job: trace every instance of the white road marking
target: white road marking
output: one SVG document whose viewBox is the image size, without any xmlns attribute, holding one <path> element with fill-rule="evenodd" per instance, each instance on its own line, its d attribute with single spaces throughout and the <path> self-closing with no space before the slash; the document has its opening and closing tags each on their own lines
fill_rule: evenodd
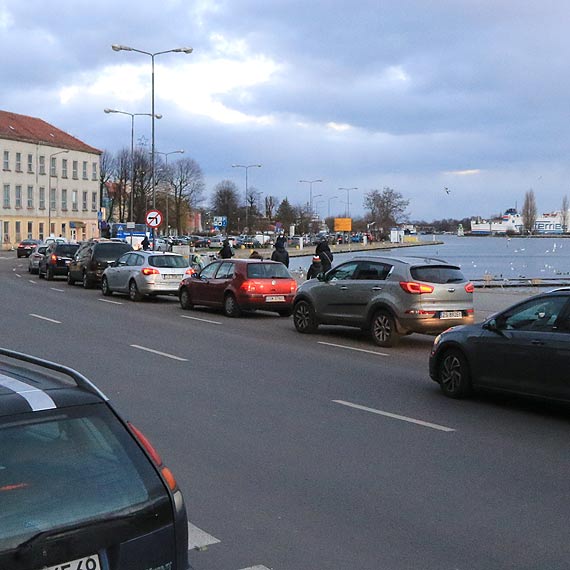
<svg viewBox="0 0 570 570">
<path fill-rule="evenodd" d="M 19 278 L 20 278 L 22 277 L 23 276 L 17 273 L 15 275 Z"/>
<path fill-rule="evenodd" d="M 118 305 L 122 305 L 123 303 L 124 302 L 115 301 L 108 299 L 101 299 L 101 298 L 97 300 L 99 301 L 114 304 Z"/>
<path fill-rule="evenodd" d="M 384 353 L 376 351 L 347 346 L 338 344 L 325 342 L 321 341 L 318 341 L 318 344 L 340 348 L 371 354 L 379 356 L 391 356 L 387 353 Z"/>
<path fill-rule="evenodd" d="M 263 565 L 255 565 L 257 566 L 252 566 L 247 568 L 241 569 L 244 570 L 271 570 L 271 569 Z"/>
<path fill-rule="evenodd" d="M 55 320 L 50 318 L 35 314 L 30 314 L 30 316 L 43 320 L 57 324 L 61 324 L 61 321 Z"/>
<path fill-rule="evenodd" d="M 346 406 L 358 409 L 372 413 L 415 424 L 446 432 L 454 432 L 455 429 L 440 425 L 424 421 L 379 410 L 341 400 L 333 400 L 333 402 Z"/>
<path fill-rule="evenodd" d="M 194 525 L 188 522 L 188 549 L 190 550 L 194 549 L 199 550 L 203 550 L 208 546 L 213 544 L 220 543 L 220 540 L 211 535 Z"/>
<path fill-rule="evenodd" d="M 183 318 L 204 322 L 212 324 L 218 324 L 216 325 L 222 324 L 221 322 L 195 317 L 190 316 L 186 315 L 179 315 Z"/>
<path fill-rule="evenodd" d="M 57 288 L 53 287 L 50 287 L 50 289 L 58 292 L 63 292 L 66 290 Z"/>
<path fill-rule="evenodd" d="M 179 361 L 187 361 L 187 359 L 183 358 L 173 355 L 156 350 L 138 345 L 132 344 L 131 347 L 135 348 L 155 354 Z"/>
<path fill-rule="evenodd" d="M 29 282 L 35 284 L 37 283 L 37 281 L 30 279 L 29 278 Z"/>
</svg>

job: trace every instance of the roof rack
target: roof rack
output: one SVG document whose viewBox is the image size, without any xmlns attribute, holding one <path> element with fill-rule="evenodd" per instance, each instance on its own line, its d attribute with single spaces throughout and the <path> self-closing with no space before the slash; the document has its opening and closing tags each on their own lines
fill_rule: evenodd
<svg viewBox="0 0 570 570">
<path fill-rule="evenodd" d="M 67 376 L 74 380 L 77 386 L 82 388 L 100 397 L 108 402 L 108 397 L 88 379 L 78 372 L 71 368 L 37 357 L 0 347 L 0 355 L 49 369 Z"/>
</svg>

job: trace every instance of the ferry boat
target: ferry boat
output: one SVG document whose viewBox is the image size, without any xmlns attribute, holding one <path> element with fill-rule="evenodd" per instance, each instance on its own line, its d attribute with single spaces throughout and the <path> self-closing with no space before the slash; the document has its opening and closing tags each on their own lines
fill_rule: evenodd
<svg viewBox="0 0 570 570">
<path fill-rule="evenodd" d="M 474 235 L 490 235 L 495 234 L 504 235 L 508 233 L 519 234 L 522 232 L 523 224 L 522 216 L 517 211 L 514 207 L 506 210 L 504 214 L 499 218 L 484 220 L 480 218 L 471 221 L 471 233 Z"/>
</svg>

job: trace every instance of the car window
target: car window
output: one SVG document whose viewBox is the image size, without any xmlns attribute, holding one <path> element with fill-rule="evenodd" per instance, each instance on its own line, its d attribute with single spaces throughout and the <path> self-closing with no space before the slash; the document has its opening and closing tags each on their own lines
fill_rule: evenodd
<svg viewBox="0 0 570 570">
<path fill-rule="evenodd" d="M 109 260 L 110 259 L 116 259 L 120 256 L 127 251 L 131 249 L 128 244 L 118 243 L 107 243 L 103 244 L 99 244 L 99 247 L 95 247 L 94 258 L 97 259 Z"/>
<path fill-rule="evenodd" d="M 128 253 L 123 255 L 117 260 L 117 265 L 126 266 L 131 265 L 130 260 L 131 255 L 132 254 Z"/>
<path fill-rule="evenodd" d="M 105 405 L 76 406 L 68 411 L 60 410 L 40 415 L 25 414 L 25 419 L 6 418 L 0 422 L 0 497 L 2 506 L 1 515 L 0 551 L 15 547 L 32 536 L 59 526 L 73 525 L 96 518 L 110 517 L 118 514 L 133 513 L 152 504 L 165 494 L 152 467 L 137 445 Z"/>
<path fill-rule="evenodd" d="M 355 272 L 358 266 L 358 262 L 350 262 L 341 265 L 332 270 L 327 273 L 327 281 L 342 280 L 352 279 Z"/>
<path fill-rule="evenodd" d="M 149 265 L 154 267 L 175 268 L 186 268 L 188 264 L 184 257 L 175 255 L 163 255 L 159 256 L 149 256 L 148 261 Z"/>
<path fill-rule="evenodd" d="M 215 262 L 205 267 L 200 273 L 200 277 L 205 278 L 212 278 L 216 272 L 220 264 L 219 262 Z"/>
<path fill-rule="evenodd" d="M 71 257 L 75 254 L 79 247 L 78 245 L 70 244 L 58 244 L 55 249 L 55 253 L 59 255 Z"/>
<path fill-rule="evenodd" d="M 360 261 L 357 269 L 353 276 L 353 279 L 362 280 L 385 280 L 393 266 L 387 264 L 375 262 Z"/>
<path fill-rule="evenodd" d="M 248 278 L 282 279 L 291 279 L 292 277 L 284 264 L 280 263 L 259 263 L 249 263 L 247 266 L 247 274 Z"/>
<path fill-rule="evenodd" d="M 426 266 L 419 266 L 411 267 L 410 272 L 413 279 L 430 283 L 442 284 L 451 283 L 457 283 L 467 281 L 459 268 L 452 266 L 440 265 L 442 266 L 431 265 Z"/>
<path fill-rule="evenodd" d="M 230 262 L 222 262 L 216 274 L 216 279 L 228 279 L 233 277 L 234 271 L 234 263 Z"/>
<path fill-rule="evenodd" d="M 554 296 L 545 298 L 534 299 L 503 314 L 498 316 L 496 319 L 497 324 L 500 329 L 534 331 L 548 332 L 553 330 L 553 327 L 567 302 L 567 298 L 560 296 Z"/>
</svg>

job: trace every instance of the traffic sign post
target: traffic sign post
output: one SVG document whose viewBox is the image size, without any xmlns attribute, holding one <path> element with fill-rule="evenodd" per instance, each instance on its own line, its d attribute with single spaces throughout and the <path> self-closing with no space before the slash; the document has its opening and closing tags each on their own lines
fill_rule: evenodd
<svg viewBox="0 0 570 570">
<path fill-rule="evenodd" d="M 163 222 L 163 216 L 161 211 L 153 209 L 146 212 L 145 219 L 146 225 L 153 229 L 153 230 L 161 226 Z"/>
</svg>

